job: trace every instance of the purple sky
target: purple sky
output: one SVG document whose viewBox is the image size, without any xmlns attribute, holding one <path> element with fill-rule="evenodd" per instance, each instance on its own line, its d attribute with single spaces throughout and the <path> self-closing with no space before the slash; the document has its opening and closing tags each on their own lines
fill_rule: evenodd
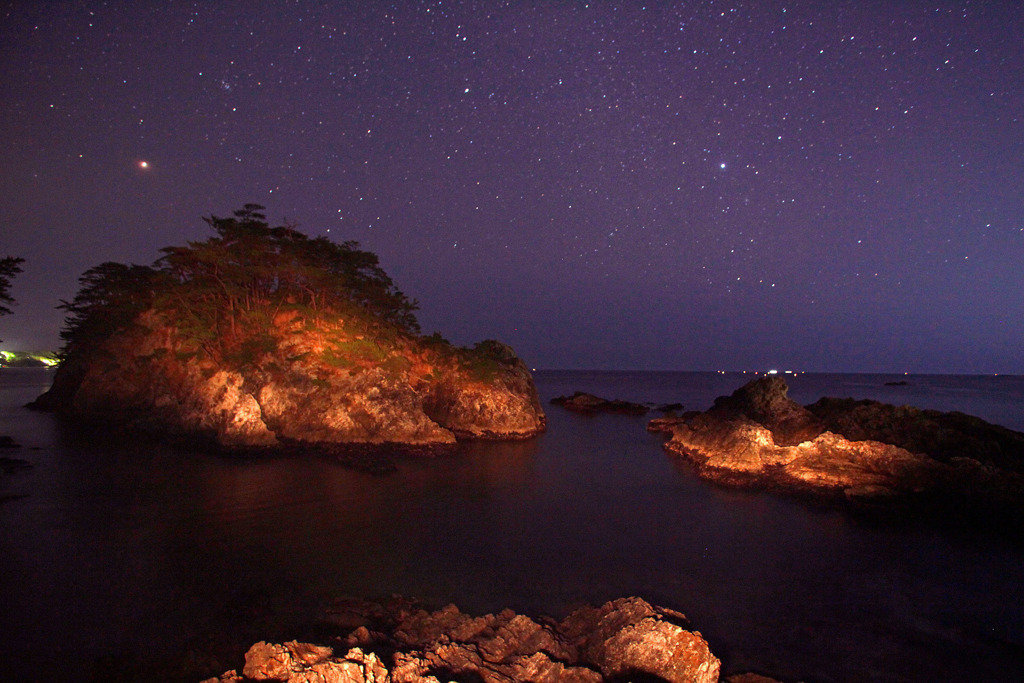
<svg viewBox="0 0 1024 683">
<path fill-rule="evenodd" d="M 296 221 L 304 232 L 357 241 L 376 253 L 404 293 L 421 301 L 421 326 L 465 345 L 488 337 L 506 341 L 536 368 L 786 369 L 790 370 L 1024 373 L 1024 5 L 1010 2 L 855 2 L 584 3 L 580 2 L 366 2 L 7 2 L 0 7 L 0 253 L 23 257 L 26 271 L 15 281 L 16 314 L 0 319 L 3 349 L 55 348 L 62 315 L 53 306 L 74 296 L 81 271 L 104 261 L 151 263 L 161 247 L 207 237 L 204 215 L 226 215 L 247 202 L 262 203 L 271 222 Z"/>
</svg>

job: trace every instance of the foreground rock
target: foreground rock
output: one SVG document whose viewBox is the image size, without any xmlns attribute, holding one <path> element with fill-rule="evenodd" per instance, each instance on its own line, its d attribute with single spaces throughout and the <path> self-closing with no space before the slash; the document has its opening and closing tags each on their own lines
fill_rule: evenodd
<svg viewBox="0 0 1024 683">
<path fill-rule="evenodd" d="M 604 412 L 637 415 L 643 415 L 650 411 L 646 405 L 619 400 L 610 400 L 583 392 L 576 392 L 571 396 L 561 396 L 551 399 L 552 405 L 558 405 L 575 412 L 590 413 Z"/>
<path fill-rule="evenodd" d="M 1014 526 L 1024 520 L 1024 435 L 967 415 L 890 406 L 872 401 L 823 399 L 805 409 L 787 397 L 788 388 L 782 378 L 770 377 L 752 381 L 729 396 L 717 399 L 709 411 L 653 421 L 648 428 L 672 435 L 665 448 L 694 464 L 702 477 L 729 485 L 761 487 L 867 503 L 899 501 L 938 502 L 953 509 L 966 502 L 971 509 L 1005 515 Z"/>
<path fill-rule="evenodd" d="M 351 683 L 435 683 L 452 680 L 491 683 L 596 683 L 607 680 L 658 680 L 673 683 L 714 683 L 719 677 L 720 664 L 698 632 L 684 629 L 685 617 L 673 611 L 655 607 L 638 598 L 625 598 L 597 607 L 580 608 L 560 623 L 545 619 L 537 621 L 509 610 L 480 617 L 467 616 L 452 605 L 432 613 L 420 610 L 385 616 L 398 617 L 382 626 L 380 613 L 329 646 L 294 642 L 279 644 L 257 643 L 246 652 L 243 672 L 230 671 L 205 683 L 275 680 L 297 683 L 328 681 Z"/>
</svg>

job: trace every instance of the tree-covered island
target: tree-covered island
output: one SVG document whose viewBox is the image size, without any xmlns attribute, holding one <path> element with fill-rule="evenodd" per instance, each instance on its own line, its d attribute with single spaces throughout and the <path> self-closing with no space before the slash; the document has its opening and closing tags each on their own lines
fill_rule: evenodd
<svg viewBox="0 0 1024 683">
<path fill-rule="evenodd" d="M 249 204 L 229 218 L 205 218 L 215 235 L 206 240 L 166 248 L 151 266 L 106 262 L 83 273 L 79 294 L 61 306 L 66 310 L 61 364 L 51 390 L 36 402 L 37 407 L 156 430 L 211 437 L 224 446 L 272 446 L 290 442 L 442 444 L 457 438 L 526 438 L 544 429 L 545 421 L 529 371 L 506 345 L 489 340 L 470 349 L 454 347 L 438 335 L 422 336 L 415 317 L 416 303 L 405 296 L 381 268 L 377 256 L 353 242 L 335 243 L 323 237 L 310 238 L 291 225 L 270 227 L 259 205 Z"/>
</svg>

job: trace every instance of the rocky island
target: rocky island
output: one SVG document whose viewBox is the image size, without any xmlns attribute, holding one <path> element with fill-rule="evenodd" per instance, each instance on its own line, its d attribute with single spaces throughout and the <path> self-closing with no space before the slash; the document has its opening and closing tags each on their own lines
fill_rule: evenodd
<svg viewBox="0 0 1024 683">
<path fill-rule="evenodd" d="M 456 348 L 438 335 L 421 336 L 414 314 L 416 303 L 405 298 L 381 268 L 375 254 L 359 249 L 355 242 L 334 243 L 322 237 L 310 238 L 291 226 L 269 227 L 258 205 L 248 205 L 230 218 L 205 218 L 216 235 L 206 241 L 170 248 L 151 266 L 105 263 L 84 273 L 77 298 L 63 305 L 69 314 L 65 322 L 63 359 L 51 389 L 31 405 L 89 421 L 105 421 L 158 432 L 208 438 L 225 447 L 271 447 L 289 443 L 336 443 L 430 445 L 453 443 L 457 438 L 522 439 L 544 430 L 545 419 L 530 372 L 509 347 L 495 341 L 484 341 L 471 348 Z"/>
<path fill-rule="evenodd" d="M 588 393 L 576 391 L 572 396 L 559 396 L 551 399 L 550 404 L 561 406 L 570 411 L 587 414 L 603 412 L 633 415 L 644 415 L 651 409 L 646 405 L 616 399 L 612 400 L 606 399 Z"/>
<path fill-rule="evenodd" d="M 683 404 L 679 403 L 660 404 L 650 403 L 638 403 L 617 399 L 607 399 L 586 392 L 576 391 L 570 396 L 558 396 L 550 400 L 550 404 L 562 407 L 569 411 L 589 415 L 600 413 L 609 413 L 639 416 L 645 415 L 652 410 L 668 414 L 673 414 L 683 409 Z"/>
<path fill-rule="evenodd" d="M 692 463 L 702 477 L 728 485 L 760 487 L 865 505 L 916 502 L 964 513 L 980 513 L 1001 524 L 1020 525 L 1024 517 L 1024 434 L 967 415 L 891 405 L 865 400 L 824 398 L 804 408 L 789 398 L 783 378 L 767 377 L 749 382 L 729 396 L 718 397 L 709 411 L 653 420 L 648 429 L 669 434 L 666 449 Z"/>
</svg>

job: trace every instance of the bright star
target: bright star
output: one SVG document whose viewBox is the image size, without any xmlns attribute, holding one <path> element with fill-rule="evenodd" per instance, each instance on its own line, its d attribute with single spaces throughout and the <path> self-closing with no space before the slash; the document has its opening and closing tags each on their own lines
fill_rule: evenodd
<svg viewBox="0 0 1024 683">
<path fill-rule="evenodd" d="M 721 170 L 722 169 L 724 170 L 726 167 L 726 163 L 723 162 L 719 164 Z"/>
<path fill-rule="evenodd" d="M 150 166 L 148 161 L 142 160 L 138 162 L 138 168 L 142 170 L 147 170 Z"/>
</svg>

